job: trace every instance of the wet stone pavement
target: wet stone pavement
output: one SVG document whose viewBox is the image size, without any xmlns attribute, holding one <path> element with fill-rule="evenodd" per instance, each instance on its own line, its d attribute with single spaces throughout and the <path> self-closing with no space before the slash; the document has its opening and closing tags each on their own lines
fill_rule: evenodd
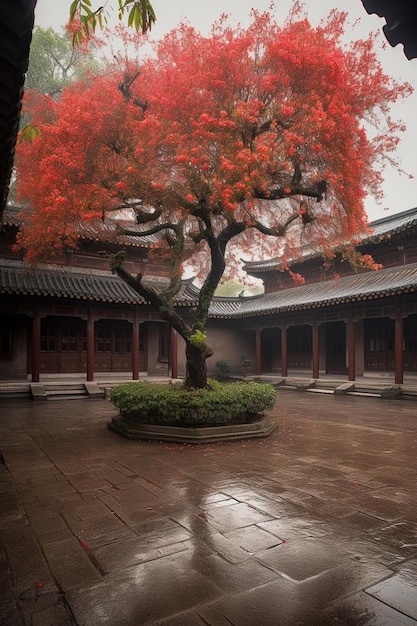
<svg viewBox="0 0 417 626">
<path fill-rule="evenodd" d="M 127 441 L 105 428 L 115 410 L 107 400 L 85 400 L 37 402 L 5 400 L 0 409 L 0 623 L 4 626 L 132 626 L 145 625 L 184 626 L 391 625 L 396 626 L 417 624 L 417 402 L 323 395 L 281 391 L 274 414 L 280 426 L 266 439 L 204 445 L 189 445 Z"/>
</svg>

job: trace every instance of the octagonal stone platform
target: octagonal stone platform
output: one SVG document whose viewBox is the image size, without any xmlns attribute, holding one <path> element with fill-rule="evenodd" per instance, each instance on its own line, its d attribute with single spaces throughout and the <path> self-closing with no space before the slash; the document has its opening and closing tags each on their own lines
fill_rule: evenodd
<svg viewBox="0 0 417 626">
<path fill-rule="evenodd" d="M 252 423 L 222 426 L 193 428 L 187 427 L 179 427 L 145 424 L 134 426 L 119 416 L 113 418 L 108 424 L 109 429 L 131 440 L 150 440 L 191 443 L 212 443 L 218 441 L 225 441 L 247 439 L 266 437 L 272 433 L 276 428 L 278 424 L 277 420 L 270 415 L 266 416 Z"/>
</svg>

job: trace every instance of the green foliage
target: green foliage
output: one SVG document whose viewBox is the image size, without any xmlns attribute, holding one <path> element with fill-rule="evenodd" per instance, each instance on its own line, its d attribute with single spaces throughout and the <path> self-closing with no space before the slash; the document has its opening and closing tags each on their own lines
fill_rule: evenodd
<svg viewBox="0 0 417 626">
<path fill-rule="evenodd" d="M 192 345 L 198 348 L 202 348 L 205 344 L 207 340 L 207 338 L 206 334 L 202 332 L 197 330 L 189 337 L 189 340 Z"/>
<path fill-rule="evenodd" d="M 229 361 L 225 358 L 224 357 L 216 361 L 215 366 L 223 379 L 229 374 L 231 370 L 231 366 Z"/>
<path fill-rule="evenodd" d="M 101 30 L 107 23 L 106 3 L 101 4 L 98 8 L 94 9 L 91 4 L 91 0 L 73 0 L 70 6 L 69 17 L 70 23 L 74 23 L 78 17 L 80 28 L 74 30 L 73 39 L 73 44 L 82 45 L 84 35 L 88 40 L 95 31 L 98 25 Z M 144 33 L 151 30 L 152 26 L 156 21 L 156 16 L 153 8 L 149 0 L 117 0 L 118 17 L 121 21 L 127 12 L 128 18 L 128 27 L 134 27 L 137 32 L 140 30 Z"/>
<path fill-rule="evenodd" d="M 133 382 L 118 386 L 112 391 L 111 400 L 119 410 L 123 418 L 133 424 L 155 424 L 188 427 L 221 426 L 230 424 L 249 423 L 259 418 L 264 412 L 273 408 L 276 400 L 276 390 L 270 385 L 252 382 L 222 383 L 215 381 L 211 381 L 211 389 L 200 389 L 187 392 L 182 385 L 159 385 L 142 382 Z"/>
<path fill-rule="evenodd" d="M 19 136 L 19 141 L 26 141 L 30 142 L 40 136 L 40 130 L 38 126 L 36 125 L 30 124 L 26 124 L 22 129 Z"/>
<path fill-rule="evenodd" d="M 245 285 L 244 283 L 237 280 L 232 279 L 219 284 L 214 294 L 219 297 L 236 297 L 243 292 L 246 294 L 255 295 L 263 293 L 264 290 L 261 284 L 257 284 L 250 286 Z"/>
<path fill-rule="evenodd" d="M 100 65 L 86 49 L 74 49 L 66 32 L 57 32 L 50 27 L 44 29 L 38 26 L 34 30 L 31 44 L 28 70 L 25 85 L 25 89 L 38 89 L 41 93 L 49 95 L 57 101 L 63 88 L 69 85 L 75 80 L 79 80 L 87 70 L 95 72 L 99 71 Z"/>
</svg>

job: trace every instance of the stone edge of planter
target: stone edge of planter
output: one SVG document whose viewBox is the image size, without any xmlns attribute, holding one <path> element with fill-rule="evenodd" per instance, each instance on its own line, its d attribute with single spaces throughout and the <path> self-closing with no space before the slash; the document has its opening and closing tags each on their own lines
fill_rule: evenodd
<svg viewBox="0 0 417 626">
<path fill-rule="evenodd" d="M 256 422 L 245 424 L 237 424 L 225 426 L 203 427 L 197 428 L 177 427 L 145 424 L 135 427 L 128 423 L 121 417 L 114 417 L 108 424 L 108 428 L 112 431 L 123 436 L 128 439 L 135 440 L 149 440 L 179 442 L 190 443 L 212 443 L 218 441 L 225 441 L 256 438 L 267 437 L 277 428 L 278 424 L 277 419 L 268 414 Z"/>
</svg>

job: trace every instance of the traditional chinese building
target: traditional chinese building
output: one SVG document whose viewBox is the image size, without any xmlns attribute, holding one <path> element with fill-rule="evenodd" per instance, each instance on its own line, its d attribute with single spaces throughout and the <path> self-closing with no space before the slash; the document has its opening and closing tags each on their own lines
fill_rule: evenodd
<svg viewBox="0 0 417 626">
<path fill-rule="evenodd" d="M 349 380 L 370 372 L 392 376 L 396 383 L 402 383 L 405 374 L 417 371 L 417 208 L 372 222 L 370 234 L 363 238 L 358 248 L 383 266 L 382 270 L 356 272 L 339 254 L 330 262 L 314 254 L 293 262 L 291 270 L 304 276 L 306 283 L 297 287 L 282 268 L 278 259 L 246 263 L 245 271 L 264 282 L 265 293 L 259 296 L 215 299 L 211 306 L 208 334 L 215 355 L 208 363 L 210 373 L 214 373 L 216 360 L 226 357 L 234 374 L 246 373 L 286 375 L 299 372 L 317 378 L 324 374 L 342 374 Z M 148 253 L 152 239 L 116 236 L 113 222 L 84 226 L 80 233 L 79 249 L 68 251 L 56 260 L 54 265 L 27 266 L 12 247 L 19 227 L 16 211 L 9 206 L 0 237 L 0 380 L 28 379 L 37 382 L 45 374 L 79 374 L 91 381 L 100 373 L 125 372 L 127 378 L 139 379 L 141 372 L 179 377 L 185 373 L 185 362 L 182 342 L 156 312 L 127 285 L 108 270 L 108 260 L 102 253 L 103 248 L 116 250 L 121 243 L 127 252 L 126 263 L 130 271 L 153 283 L 166 280 L 166 267 L 151 260 Z M 192 280 L 187 280 L 177 298 L 177 306 L 191 311 L 198 294 Z"/>
<path fill-rule="evenodd" d="M 254 334 L 254 360 L 256 373 L 278 372 L 285 377 L 289 371 L 304 371 L 317 380 L 321 374 L 344 374 L 350 380 L 367 373 L 391 374 L 397 383 L 403 383 L 404 374 L 417 371 L 417 208 L 370 223 L 371 233 L 363 238 L 358 248 L 362 253 L 372 255 L 375 261 L 383 266 L 379 271 L 356 271 L 339 255 L 330 263 L 317 256 L 307 257 L 292 264 L 291 270 L 304 276 L 306 283 L 296 288 L 287 274 L 283 272 L 278 259 L 246 264 L 245 268 L 248 273 L 263 280 L 265 295 L 231 304 L 231 308 L 226 313 L 216 301 L 212 306 L 212 316 L 220 319 L 235 320 L 241 331 Z"/>
</svg>

